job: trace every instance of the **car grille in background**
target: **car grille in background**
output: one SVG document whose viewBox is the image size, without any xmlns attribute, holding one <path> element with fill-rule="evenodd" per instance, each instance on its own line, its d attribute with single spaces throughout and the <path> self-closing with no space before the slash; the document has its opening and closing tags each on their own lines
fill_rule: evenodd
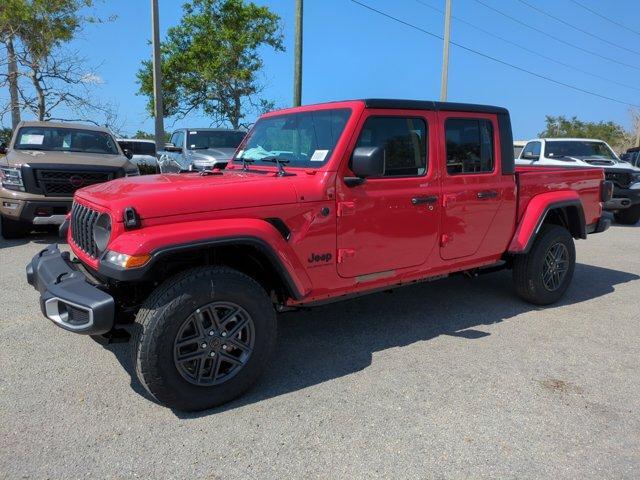
<svg viewBox="0 0 640 480">
<path fill-rule="evenodd" d="M 71 211 L 71 228 L 72 238 L 75 244 L 84 252 L 93 258 L 97 258 L 99 254 L 98 248 L 93 238 L 93 228 L 100 213 L 86 206 L 74 202 Z"/>
<path fill-rule="evenodd" d="M 86 186 L 105 182 L 113 179 L 113 172 L 107 172 L 60 170 L 34 169 L 36 184 L 43 192 L 47 196 L 72 196 L 77 189 Z"/>
<path fill-rule="evenodd" d="M 623 172 L 606 172 L 605 175 L 606 180 L 612 181 L 616 186 L 623 188 L 628 188 L 631 182 L 631 174 Z"/>
</svg>

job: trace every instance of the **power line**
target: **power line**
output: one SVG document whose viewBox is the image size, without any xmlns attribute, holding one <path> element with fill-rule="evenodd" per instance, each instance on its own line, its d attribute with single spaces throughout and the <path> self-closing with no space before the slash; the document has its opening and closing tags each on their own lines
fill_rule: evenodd
<svg viewBox="0 0 640 480">
<path fill-rule="evenodd" d="M 519 2 L 533 10 L 538 12 L 551 18 L 562 24 L 582 33 L 590 36 L 610 45 L 627 51 L 635 54 L 640 56 L 640 51 L 634 50 L 621 45 L 617 44 L 586 30 L 576 26 L 560 18 L 549 13 L 542 9 L 535 6 L 524 0 L 518 0 Z"/>
<path fill-rule="evenodd" d="M 640 36 L 640 32 L 633 29 L 623 24 L 604 15 L 596 11 L 576 0 L 568 0 L 595 15 L 615 25 L 625 29 L 635 34 Z"/>
<path fill-rule="evenodd" d="M 487 35 L 514 46 L 546 60 L 571 69 L 578 72 L 621 86 L 638 91 L 640 91 L 640 88 L 620 82 L 616 80 L 602 76 L 569 64 L 563 62 L 531 49 L 523 45 L 500 36 L 461 18 L 456 16 L 452 16 L 455 20 L 479 31 Z M 416 2 L 425 7 L 429 8 L 442 14 L 443 10 L 426 3 L 421 0 L 415 0 Z"/>
<path fill-rule="evenodd" d="M 558 42 L 566 45 L 578 50 L 611 62 L 631 68 L 636 70 L 640 70 L 640 67 L 622 62 L 609 57 L 605 56 L 584 48 L 578 45 L 571 43 L 526 23 L 491 6 L 480 0 L 473 0 L 477 3 L 513 21 L 514 22 L 548 37 Z"/>
<path fill-rule="evenodd" d="M 629 106 L 640 108 L 640 105 L 633 104 L 622 100 L 606 96 L 571 85 L 531 71 L 497 58 L 465 46 L 451 40 L 451 44 L 466 51 L 473 53 L 482 57 L 512 68 L 558 85 L 593 96 Z M 351 2 L 392 20 L 398 23 L 402 24 L 432 37 L 443 40 L 442 36 L 426 30 L 381 11 L 374 8 L 357 0 L 351 0 Z"/>
</svg>

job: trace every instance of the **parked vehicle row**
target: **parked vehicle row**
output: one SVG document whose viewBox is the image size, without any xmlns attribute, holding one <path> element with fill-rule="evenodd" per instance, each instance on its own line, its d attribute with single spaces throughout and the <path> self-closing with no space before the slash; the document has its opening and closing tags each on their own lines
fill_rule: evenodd
<svg viewBox="0 0 640 480">
<path fill-rule="evenodd" d="M 606 179 L 611 181 L 614 185 L 613 198 L 604 204 L 604 209 L 613 212 L 616 222 L 633 225 L 640 220 L 640 168 L 621 160 L 607 143 L 601 140 L 578 138 L 538 138 L 528 141 L 516 162 L 518 165 L 587 168 L 596 166 L 604 169 Z"/>
<path fill-rule="evenodd" d="M 73 333 L 91 335 L 101 342 L 130 341 L 135 371 L 142 385 L 160 403 L 179 410 L 199 410 L 219 405 L 237 397 L 253 384 L 267 364 L 276 340 L 276 311 L 316 305 L 464 272 L 471 275 L 502 269 L 512 269 L 515 290 L 525 301 L 545 306 L 561 298 L 572 280 L 576 258 L 574 241 L 608 229 L 609 220 L 602 216 L 602 203 L 610 200 L 613 187 L 599 167 L 572 169 L 553 167 L 515 166 L 509 111 L 499 107 L 419 101 L 371 99 L 320 104 L 283 110 L 263 115 L 243 140 L 228 166 L 206 172 L 124 178 L 76 191 L 69 221 L 62 227 L 76 262 L 52 244 L 36 255 L 26 268 L 27 280 L 39 293 L 43 314 L 56 325 Z M 184 156 L 196 141 L 181 144 Z M 134 316 L 136 324 L 132 329 L 127 324 Z"/>
<path fill-rule="evenodd" d="M 5 156 L 0 159 L 0 215 L 3 238 L 15 238 L 23 235 L 35 225 L 56 225 L 62 223 L 70 211 L 73 195 L 79 188 L 127 176 L 139 176 L 138 167 L 131 160 L 131 153 L 123 151 L 108 129 L 89 125 L 51 122 L 21 122 L 17 127 L 9 144 L 1 149 Z"/>
<path fill-rule="evenodd" d="M 159 170 L 163 173 L 176 173 L 195 170 L 200 171 L 217 167 L 223 167 L 229 162 L 245 135 L 245 131 L 214 128 L 197 129 L 193 128 L 183 128 L 173 132 L 170 138 L 170 142 L 165 145 L 164 149 L 158 152 Z"/>
</svg>

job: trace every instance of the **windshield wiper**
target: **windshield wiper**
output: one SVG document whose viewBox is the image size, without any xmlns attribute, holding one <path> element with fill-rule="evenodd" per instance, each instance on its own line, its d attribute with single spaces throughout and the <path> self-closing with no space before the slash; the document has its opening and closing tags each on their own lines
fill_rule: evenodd
<svg viewBox="0 0 640 480">
<path fill-rule="evenodd" d="M 286 176 L 287 174 L 283 166 L 291 162 L 289 161 L 291 160 L 283 159 L 277 156 L 266 156 L 268 157 L 261 158 L 260 161 L 271 163 L 275 163 L 278 168 L 277 176 Z"/>
<path fill-rule="evenodd" d="M 244 171 L 248 171 L 250 164 L 254 163 L 255 161 L 255 159 L 246 158 L 242 158 L 242 170 Z"/>
</svg>

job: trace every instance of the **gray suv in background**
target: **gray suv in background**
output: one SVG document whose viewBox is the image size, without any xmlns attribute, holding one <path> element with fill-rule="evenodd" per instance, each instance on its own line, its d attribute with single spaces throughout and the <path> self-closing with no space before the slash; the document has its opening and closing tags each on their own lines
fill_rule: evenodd
<svg viewBox="0 0 640 480">
<path fill-rule="evenodd" d="M 195 170 L 199 171 L 225 165 L 229 162 L 245 135 L 246 131 L 215 128 L 184 128 L 174 131 L 170 138 L 170 142 L 165 145 L 164 150 L 158 151 L 159 166 L 161 173 L 172 173 Z"/>
</svg>

